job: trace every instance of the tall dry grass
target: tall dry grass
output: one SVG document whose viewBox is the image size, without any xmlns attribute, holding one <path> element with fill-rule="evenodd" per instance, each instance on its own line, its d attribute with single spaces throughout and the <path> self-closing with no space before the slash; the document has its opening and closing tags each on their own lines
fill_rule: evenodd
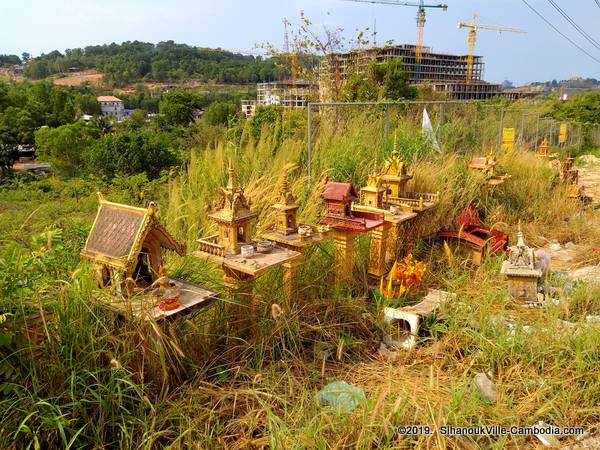
<svg viewBox="0 0 600 450">
<path fill-rule="evenodd" d="M 377 352 L 382 334 L 379 309 L 372 301 L 365 283 L 369 236 L 361 236 L 355 248 L 354 285 L 347 289 L 335 286 L 332 275 L 333 251 L 327 243 L 308 254 L 301 273 L 298 300 L 290 304 L 283 295 L 281 274 L 277 269 L 259 278 L 255 286 L 260 309 L 255 336 L 249 341 L 229 332 L 224 303 L 176 322 L 163 324 L 127 322 L 97 306 L 98 292 L 86 267 L 61 281 L 47 285 L 37 295 L 56 315 L 47 325 L 50 341 L 26 345 L 8 361 L 28 375 L 11 383 L 15 389 L 0 402 L 0 442 L 4 447 L 191 448 L 477 448 L 532 447 L 531 437 L 450 437 L 441 435 L 399 436 L 397 425 L 530 425 L 540 420 L 562 426 L 582 425 L 595 434 L 600 420 L 597 405 L 600 392 L 597 371 L 600 355 L 596 349 L 600 331 L 582 318 L 600 311 L 599 287 L 556 278 L 549 280 L 561 291 L 561 302 L 542 310 L 522 310 L 507 294 L 498 273 L 502 257 L 487 258 L 479 269 L 460 264 L 448 267 L 439 246 L 425 247 L 418 239 L 449 226 L 463 207 L 474 201 L 486 225 L 502 227 L 514 237 L 519 221 L 528 241 L 539 246 L 553 240 L 590 246 L 599 241 L 598 227 L 589 226 L 598 217 L 568 199 L 554 172 L 532 155 L 521 150 L 499 154 L 499 167 L 512 177 L 493 191 L 486 189 L 483 177 L 466 169 L 472 156 L 488 154 L 497 131 L 494 123 L 473 123 L 474 114 L 493 114 L 476 110 L 457 110 L 455 119 L 444 126 L 448 146 L 438 155 L 418 130 L 417 114 L 393 112 L 389 140 L 385 140 L 382 111 L 370 111 L 363 114 L 327 113 L 316 117 L 312 179 L 307 178 L 306 127 L 294 115 L 264 126 L 258 135 L 247 125 L 205 148 L 195 148 L 183 173 L 168 183 L 169 202 L 159 207 L 167 227 L 194 249 L 196 238 L 215 232 L 207 216 L 226 180 L 228 163 L 232 160 L 239 180 L 258 215 L 257 234 L 273 223 L 272 206 L 282 174 L 287 172 L 292 190 L 301 203 L 300 221 L 314 223 L 321 208 L 320 191 L 322 176 L 344 181 L 351 175 L 358 188 L 392 150 L 395 129 L 398 147 L 414 172 L 413 190 L 440 193 L 440 204 L 406 227 L 404 250 L 410 246 L 430 267 L 426 284 L 457 293 L 457 300 L 446 306 L 416 350 L 400 353 L 395 361 L 382 359 Z M 368 402 L 348 415 L 317 404 L 316 394 L 327 382 L 341 379 L 364 389 Z M 170 273 L 218 289 L 223 289 L 220 269 L 195 258 L 169 258 Z M 499 403 L 488 405 L 471 386 L 474 373 L 489 370 L 498 388 Z M 283 316 L 274 318 L 270 312 L 273 304 L 281 305 Z M 574 327 L 564 328 L 558 319 L 572 320 Z"/>
</svg>

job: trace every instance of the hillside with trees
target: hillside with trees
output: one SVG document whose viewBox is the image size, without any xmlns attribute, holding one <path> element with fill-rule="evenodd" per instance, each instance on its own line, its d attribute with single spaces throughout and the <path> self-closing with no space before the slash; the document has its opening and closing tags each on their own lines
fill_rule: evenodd
<svg viewBox="0 0 600 450">
<path fill-rule="evenodd" d="M 16 55 L 10 55 L 0 54 L 0 68 L 4 68 L 11 67 L 11 66 L 21 64 L 22 61 L 20 57 Z"/>
<path fill-rule="evenodd" d="M 113 86 L 121 86 L 139 81 L 176 82 L 191 78 L 206 82 L 210 81 L 225 83 L 251 83 L 274 80 L 286 76 L 286 69 L 277 64 L 277 60 L 250 55 L 245 55 L 221 49 L 202 48 L 168 41 L 156 44 L 144 42 L 134 41 L 120 44 L 98 45 L 81 48 L 67 49 L 64 54 L 56 50 L 30 60 L 24 74 L 31 79 L 42 79 L 52 75 L 66 72 L 70 68 L 75 67 L 79 69 L 95 69 L 105 74 L 105 82 Z"/>
</svg>

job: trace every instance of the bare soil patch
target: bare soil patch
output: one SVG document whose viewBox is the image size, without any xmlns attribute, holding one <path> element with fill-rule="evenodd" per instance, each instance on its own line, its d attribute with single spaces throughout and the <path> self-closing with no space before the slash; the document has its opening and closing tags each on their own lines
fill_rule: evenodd
<svg viewBox="0 0 600 450">
<path fill-rule="evenodd" d="M 103 74 L 98 72 L 94 70 L 89 70 L 76 73 L 70 74 L 63 77 L 54 79 L 53 82 L 55 85 L 64 86 L 78 86 L 83 84 L 87 82 L 88 83 L 94 86 L 101 86 L 103 83 Z"/>
</svg>

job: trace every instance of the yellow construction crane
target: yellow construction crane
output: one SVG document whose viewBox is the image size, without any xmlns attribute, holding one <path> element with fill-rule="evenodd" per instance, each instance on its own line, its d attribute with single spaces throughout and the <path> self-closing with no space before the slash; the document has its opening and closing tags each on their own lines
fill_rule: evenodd
<svg viewBox="0 0 600 450">
<path fill-rule="evenodd" d="M 425 23 L 425 8 L 440 8 L 446 11 L 449 7 L 445 4 L 427 4 L 422 0 L 415 2 L 409 2 L 394 0 L 345 0 L 349 1 L 378 4 L 385 4 L 401 6 L 409 6 L 418 8 L 416 20 L 417 20 L 417 37 L 415 51 L 415 80 L 418 82 L 420 78 L 420 69 L 422 56 L 423 38 L 423 31 Z"/>
<path fill-rule="evenodd" d="M 286 57 L 290 62 L 290 68 L 292 85 L 295 87 L 297 82 L 298 66 L 298 56 L 296 50 L 295 44 L 292 42 L 292 48 L 290 48 L 289 36 L 288 32 L 288 28 L 292 24 L 284 17 L 283 22 L 285 30 L 284 41 L 284 50 Z"/>
<path fill-rule="evenodd" d="M 467 70 L 466 80 L 468 84 L 472 81 L 472 77 L 474 57 L 474 49 L 476 38 L 476 32 L 481 29 L 482 30 L 498 31 L 499 32 L 528 33 L 524 30 L 504 27 L 485 25 L 480 25 L 476 23 L 478 17 L 475 13 L 470 23 L 459 22 L 458 29 L 469 28 L 468 41 Z"/>
</svg>

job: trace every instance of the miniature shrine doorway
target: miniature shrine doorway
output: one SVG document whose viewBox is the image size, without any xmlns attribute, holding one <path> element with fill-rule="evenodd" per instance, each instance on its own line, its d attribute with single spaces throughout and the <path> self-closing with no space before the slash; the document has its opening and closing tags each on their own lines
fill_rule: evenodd
<svg viewBox="0 0 600 450">
<path fill-rule="evenodd" d="M 242 244 L 246 244 L 248 243 L 246 230 L 244 226 L 238 226 L 237 229 L 237 242 Z"/>
<path fill-rule="evenodd" d="M 136 263 L 132 276 L 138 285 L 145 287 L 150 285 L 159 278 L 159 269 L 162 263 L 160 252 L 160 244 L 154 239 L 149 236 L 146 240 L 137 256 Z"/>
<path fill-rule="evenodd" d="M 154 280 L 154 276 L 150 259 L 150 253 L 147 248 L 143 248 L 138 255 L 136 264 L 135 268 L 133 272 L 133 278 L 138 286 L 146 287 L 152 284 Z"/>
<path fill-rule="evenodd" d="M 96 268 L 96 279 L 98 287 L 103 288 L 111 284 L 112 275 L 110 270 L 108 266 L 103 265 Z"/>
</svg>

